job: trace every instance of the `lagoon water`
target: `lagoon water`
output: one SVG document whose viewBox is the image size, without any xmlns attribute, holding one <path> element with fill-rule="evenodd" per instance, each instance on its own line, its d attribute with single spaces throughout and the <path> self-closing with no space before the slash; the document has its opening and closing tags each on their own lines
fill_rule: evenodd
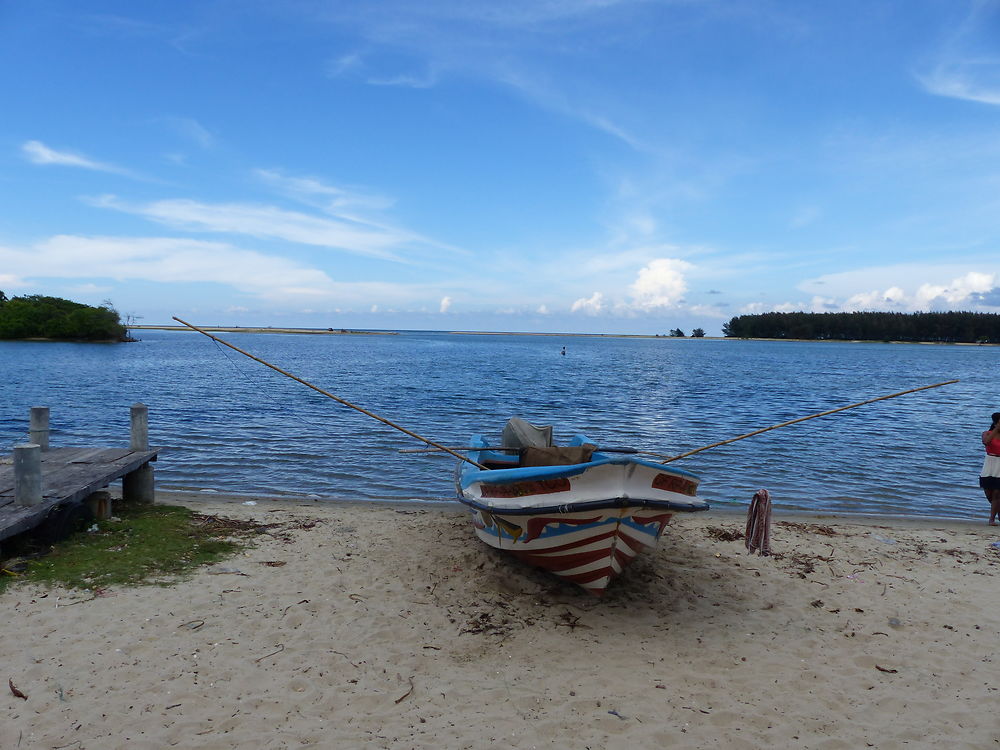
<svg viewBox="0 0 1000 750">
<path fill-rule="evenodd" d="M 580 431 L 602 445 L 629 446 L 673 455 L 766 426 L 894 392 L 956 378 L 962 382 L 815 419 L 701 453 L 674 464 L 702 476 L 700 493 L 715 505 L 746 505 L 757 488 L 769 489 L 777 509 L 985 518 L 988 506 L 976 482 L 983 452 L 979 437 L 999 405 L 995 379 L 999 350 L 993 347 L 900 344 L 620 338 L 401 332 L 396 335 L 219 334 L 225 339 L 341 397 L 444 444 L 464 445 L 473 433 L 496 435 L 510 415 L 555 426 L 557 441 Z M 130 404 L 141 401 L 149 406 L 151 444 L 164 448 L 155 466 L 159 488 L 358 499 L 426 500 L 452 498 L 454 459 L 397 453 L 420 444 L 194 332 L 141 331 L 139 343 L 115 345 L 0 341 L 0 453 L 26 441 L 30 406 L 51 407 L 51 445 L 128 445 Z"/>
</svg>

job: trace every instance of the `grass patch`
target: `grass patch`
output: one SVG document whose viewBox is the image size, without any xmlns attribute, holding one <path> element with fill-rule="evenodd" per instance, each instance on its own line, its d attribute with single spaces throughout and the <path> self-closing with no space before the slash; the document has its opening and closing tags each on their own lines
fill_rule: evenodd
<svg viewBox="0 0 1000 750">
<path fill-rule="evenodd" d="M 79 589 L 98 589 L 110 586 L 169 585 L 190 575 L 200 566 L 216 562 L 245 548 L 250 537 L 261 532 L 265 527 L 253 522 L 204 516 L 186 507 L 154 504 L 120 506 L 114 519 L 97 522 L 97 531 L 81 531 L 52 546 L 48 553 L 29 538 L 20 541 L 14 550 L 21 556 L 0 563 L 0 592 L 13 583 L 25 582 Z"/>
</svg>

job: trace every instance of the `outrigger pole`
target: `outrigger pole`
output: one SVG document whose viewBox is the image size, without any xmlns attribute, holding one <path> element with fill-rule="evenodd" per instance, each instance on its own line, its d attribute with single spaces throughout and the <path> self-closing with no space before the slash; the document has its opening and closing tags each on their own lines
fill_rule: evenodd
<svg viewBox="0 0 1000 750">
<path fill-rule="evenodd" d="M 893 398 L 907 394 L 960 382 L 956 379 L 919 387 L 829 410 L 781 423 L 708 445 L 671 457 L 665 457 L 660 454 L 652 454 L 646 453 L 646 455 L 654 455 L 661 458 L 666 458 L 661 463 L 668 463 L 706 450 L 724 445 L 757 435 L 772 430 L 868 404 Z"/>
<path fill-rule="evenodd" d="M 398 430 L 437 449 L 451 454 L 461 460 L 472 464 L 481 469 L 486 469 L 486 467 L 451 449 L 419 435 L 391 421 L 320 388 L 262 359 L 175 316 L 171 316 L 174 320 L 242 354 L 247 357 L 264 365 L 312 389 L 321 394 L 344 405 Z"/>
</svg>

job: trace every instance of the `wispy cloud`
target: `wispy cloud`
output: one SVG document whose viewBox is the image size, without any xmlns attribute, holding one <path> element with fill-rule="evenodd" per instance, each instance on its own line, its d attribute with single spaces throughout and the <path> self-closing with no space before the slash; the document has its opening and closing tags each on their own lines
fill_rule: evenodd
<svg viewBox="0 0 1000 750">
<path fill-rule="evenodd" d="M 188 199 L 159 200 L 147 203 L 129 204 L 112 195 L 89 199 L 92 205 L 133 214 L 169 227 L 193 231 L 243 235 L 339 250 L 350 253 L 400 262 L 408 262 L 401 253 L 419 241 L 417 236 L 402 230 L 379 228 L 339 219 L 312 215 L 268 205 L 235 203 L 210 204 Z"/>
<path fill-rule="evenodd" d="M 256 169 L 253 173 L 256 178 L 279 193 L 308 205 L 314 206 L 332 214 L 349 217 L 353 220 L 369 223 L 377 223 L 369 219 L 362 219 L 362 212 L 369 215 L 373 212 L 382 212 L 392 207 L 395 201 L 387 197 L 357 188 L 331 185 L 316 177 L 300 177 L 287 175 L 279 170 L 271 169 Z"/>
<path fill-rule="evenodd" d="M 22 144 L 21 150 L 26 159 L 34 164 L 46 166 L 63 166 L 79 168 L 128 176 L 135 176 L 130 170 L 108 163 L 99 161 L 80 154 L 69 151 L 58 151 L 37 140 L 31 140 Z"/>
<path fill-rule="evenodd" d="M 992 0 L 974 0 L 965 18 L 949 35 L 929 70 L 918 74 L 917 79 L 928 92 L 936 95 L 1000 106 L 1000 54 L 997 49 L 997 30 L 1000 26 L 1000 4 Z"/>
<path fill-rule="evenodd" d="M 208 149 L 214 147 L 216 140 L 215 135 L 195 119 L 189 117 L 167 116 L 161 120 L 172 130 L 183 138 L 194 143 L 203 149 Z"/>
<path fill-rule="evenodd" d="M 25 248 L 0 247 L 0 265 L 27 279 L 64 278 L 102 278 L 122 280 L 136 279 L 167 283 L 219 283 L 263 297 L 280 297 L 331 294 L 334 282 L 322 271 L 304 266 L 288 259 L 241 249 L 226 243 L 164 237 L 115 237 L 59 235 Z"/>
<path fill-rule="evenodd" d="M 657 5 L 646 0 L 555 0 L 551 2 L 526 1 L 509 3 L 393 2 L 376 6 L 359 6 L 350 12 L 321 10 L 322 20 L 349 28 L 367 41 L 364 50 L 340 54 L 325 65 L 330 77 L 351 76 L 371 84 L 430 88 L 448 77 L 473 77 L 510 88 L 535 105 L 579 121 L 642 152 L 651 147 L 622 122 L 623 100 L 594 82 L 592 76 L 580 76 L 576 71 L 587 70 L 594 49 L 611 45 L 628 46 L 633 13 L 648 10 Z M 542 74 L 562 68 L 562 72 L 553 78 Z M 687 6 L 688 0 L 667 3 Z"/>
</svg>

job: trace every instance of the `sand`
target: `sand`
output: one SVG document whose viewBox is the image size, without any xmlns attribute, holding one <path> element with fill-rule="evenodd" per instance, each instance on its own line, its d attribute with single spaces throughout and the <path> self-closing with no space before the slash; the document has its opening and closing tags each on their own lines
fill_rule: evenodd
<svg viewBox="0 0 1000 750">
<path fill-rule="evenodd" d="M 274 524 L 250 550 L 176 585 L 75 592 L 15 586 L 0 597 L 3 620 L 0 748 L 479 748 L 494 744 L 516 748 L 924 748 L 1000 747 L 1000 552 L 990 547 L 1000 533 L 984 523 L 775 516 L 772 558 L 749 556 L 738 538 L 742 517 L 713 512 L 677 518 L 656 551 L 638 559 L 601 600 L 476 542 L 460 506 L 404 506 L 259 500 L 251 507 L 235 499 L 201 495 L 187 501 L 205 512 Z M 28 699 L 17 698 L 6 686 L 9 679 Z"/>
</svg>

